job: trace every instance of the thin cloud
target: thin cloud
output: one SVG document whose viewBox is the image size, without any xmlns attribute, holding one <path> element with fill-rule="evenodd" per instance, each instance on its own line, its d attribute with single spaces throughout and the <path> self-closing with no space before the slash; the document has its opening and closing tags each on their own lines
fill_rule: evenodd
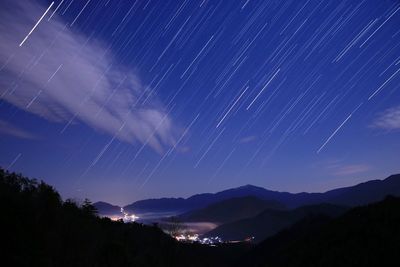
<svg viewBox="0 0 400 267">
<path fill-rule="evenodd" d="M 386 110 L 379 115 L 374 121 L 370 127 L 377 128 L 388 130 L 399 130 L 400 128 L 400 106 L 396 106 L 398 107 L 393 107 Z"/>
<path fill-rule="evenodd" d="M 132 143 L 137 141 L 150 146 L 158 152 L 162 152 L 164 147 L 173 145 L 175 141 L 175 128 L 169 114 L 160 103 L 151 89 L 143 85 L 135 72 L 128 66 L 121 66 L 104 44 L 79 32 L 74 31 L 65 21 L 55 14 L 50 21 L 45 17 L 21 47 L 18 46 L 47 8 L 31 2 L 6 0 L 0 11 L 0 29 L 1 33 L 0 52 L 0 84 L 0 98 L 16 106 L 21 109 L 39 116 L 53 122 L 62 123 L 66 126 L 78 122 L 83 123 L 99 131 L 104 132 L 121 140 Z"/>
<path fill-rule="evenodd" d="M 314 163 L 312 167 L 320 169 L 325 169 L 328 173 L 333 175 L 336 176 L 343 176 L 354 175 L 367 172 L 373 168 L 369 165 L 364 163 L 347 163 L 342 159 L 329 159 L 331 160 L 326 160 Z"/>
<path fill-rule="evenodd" d="M 242 144 L 244 144 L 252 142 L 256 140 L 257 138 L 256 136 L 252 135 L 251 136 L 247 136 L 240 139 L 239 138 L 239 143 Z"/>
<path fill-rule="evenodd" d="M 34 135 L 10 123 L 3 120 L 0 120 L 0 135 L 5 135 L 12 136 L 17 138 L 26 139 L 36 139 L 38 138 Z"/>
<path fill-rule="evenodd" d="M 370 166 L 363 164 L 355 164 L 351 165 L 346 165 L 337 167 L 337 168 L 334 172 L 334 174 L 339 176 L 352 175 L 356 174 L 363 173 L 370 170 L 371 169 Z"/>
</svg>

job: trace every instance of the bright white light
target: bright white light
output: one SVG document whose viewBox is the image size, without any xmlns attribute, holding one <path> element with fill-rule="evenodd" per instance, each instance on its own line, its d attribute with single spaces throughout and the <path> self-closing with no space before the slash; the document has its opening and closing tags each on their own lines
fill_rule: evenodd
<svg viewBox="0 0 400 267">
<path fill-rule="evenodd" d="M 26 36 L 23 40 L 19 45 L 21 47 L 28 38 L 32 33 L 41 21 L 51 8 L 53 6 L 54 2 L 52 2 L 48 8 L 41 17 L 36 23 L 29 33 Z"/>
</svg>

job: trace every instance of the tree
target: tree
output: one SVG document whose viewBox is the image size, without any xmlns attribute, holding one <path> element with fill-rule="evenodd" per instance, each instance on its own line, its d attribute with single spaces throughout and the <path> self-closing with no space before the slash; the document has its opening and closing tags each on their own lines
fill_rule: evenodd
<svg viewBox="0 0 400 267">
<path fill-rule="evenodd" d="M 98 211 L 97 210 L 90 200 L 86 198 L 85 199 L 81 207 L 84 212 L 89 215 L 97 215 Z"/>
<path fill-rule="evenodd" d="M 171 216 L 173 217 L 170 217 L 165 227 L 165 229 L 171 236 L 176 237 L 183 233 L 185 229 L 185 226 L 179 218 L 175 216 Z"/>
</svg>

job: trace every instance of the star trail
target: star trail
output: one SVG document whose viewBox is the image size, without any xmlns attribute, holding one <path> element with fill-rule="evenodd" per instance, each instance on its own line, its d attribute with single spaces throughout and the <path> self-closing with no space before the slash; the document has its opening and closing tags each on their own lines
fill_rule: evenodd
<svg viewBox="0 0 400 267">
<path fill-rule="evenodd" d="M 343 186 L 399 171 L 400 127 L 400 0 L 339 0 L 265 1 L 191 0 L 175 1 L 143 0 L 129 1 L 107 0 L 15 1 L 7 0 L 1 2 L 0 21 L 0 149 L 0 163 L 2 167 L 39 177 L 57 186 L 64 196 L 88 197 L 120 203 L 151 196 L 184 196 L 205 191 L 212 191 L 249 183 L 280 190 L 299 191 L 323 191 L 339 185 Z"/>
</svg>

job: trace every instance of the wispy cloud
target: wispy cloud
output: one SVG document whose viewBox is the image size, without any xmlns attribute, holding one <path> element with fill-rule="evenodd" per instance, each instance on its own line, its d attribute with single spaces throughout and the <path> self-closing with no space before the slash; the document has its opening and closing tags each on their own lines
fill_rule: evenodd
<svg viewBox="0 0 400 267">
<path fill-rule="evenodd" d="M 356 174 L 363 173 L 371 169 L 370 166 L 369 166 L 365 164 L 350 164 L 352 165 L 347 165 L 339 166 L 334 170 L 334 174 L 340 176 L 352 175 Z"/>
<path fill-rule="evenodd" d="M 319 162 L 317 162 L 312 166 L 315 168 L 320 168 L 324 169 L 330 174 L 336 176 L 343 176 L 354 175 L 362 173 L 364 173 L 371 170 L 373 168 L 369 165 L 364 163 L 347 163 L 342 159 L 330 159 L 332 160 L 327 160 Z"/>
<path fill-rule="evenodd" d="M 10 123 L 3 120 L 0 120 L 0 135 L 6 135 L 24 139 L 35 139 L 38 138 L 34 135 Z"/>
<path fill-rule="evenodd" d="M 246 136 L 241 138 L 240 140 L 239 138 L 239 143 L 242 144 L 244 144 L 252 142 L 256 140 L 257 138 L 256 136 L 252 135 L 248 136 Z"/>
<path fill-rule="evenodd" d="M 24 110 L 35 114 L 53 122 L 63 123 L 67 126 L 74 122 L 84 123 L 97 130 L 104 132 L 121 140 L 131 142 L 137 141 L 147 144 L 157 151 L 162 152 L 164 146 L 173 145 L 175 141 L 174 132 L 175 127 L 169 114 L 157 99 L 153 91 L 142 84 L 138 76 L 130 67 L 119 64 L 110 50 L 101 42 L 74 30 L 55 14 L 48 22 L 50 11 L 20 48 L 19 45 L 27 35 L 47 8 L 31 2 L 7 0 L 2 5 L 0 12 L 1 41 L 0 46 L 0 64 L 0 98 Z"/>
<path fill-rule="evenodd" d="M 375 128 L 379 128 L 387 130 L 396 130 L 400 129 L 400 106 L 396 106 L 398 107 L 394 107 L 387 109 L 378 116 L 374 121 L 371 126 L 371 127 Z"/>
</svg>

